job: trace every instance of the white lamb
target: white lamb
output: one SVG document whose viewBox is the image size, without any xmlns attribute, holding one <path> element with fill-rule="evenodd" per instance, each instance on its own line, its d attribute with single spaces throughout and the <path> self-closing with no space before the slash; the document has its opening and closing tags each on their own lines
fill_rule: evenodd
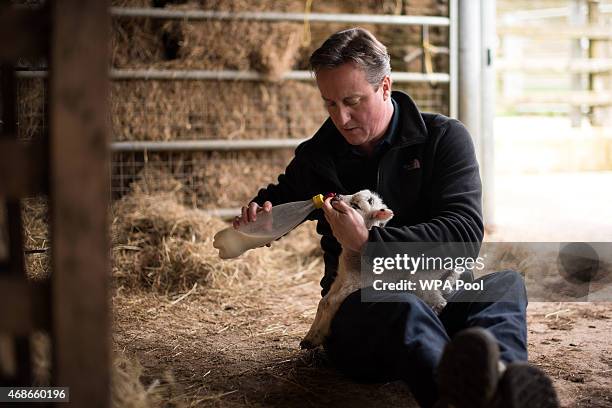
<svg viewBox="0 0 612 408">
<path fill-rule="evenodd" d="M 332 320 L 339 307 L 349 294 L 361 288 L 360 274 L 361 270 L 361 253 L 343 249 L 340 256 L 337 275 L 328 292 L 319 303 L 315 319 L 307 335 L 300 343 L 301 349 L 311 349 L 321 345 L 329 334 Z M 374 226 L 383 227 L 393 216 L 393 212 L 387 208 L 380 197 L 375 193 L 368 190 L 363 190 L 351 195 L 338 195 L 335 199 L 341 200 L 354 209 L 363 217 L 365 225 L 368 230 Z M 436 313 L 440 312 L 447 303 L 440 290 L 417 290 L 412 292 L 425 301 Z M 407 277 L 415 281 L 421 278 L 424 273 L 428 273 L 427 278 L 439 278 L 449 280 L 456 280 L 456 273 L 447 271 L 440 271 L 434 276 L 428 272 L 421 272 Z"/>
</svg>

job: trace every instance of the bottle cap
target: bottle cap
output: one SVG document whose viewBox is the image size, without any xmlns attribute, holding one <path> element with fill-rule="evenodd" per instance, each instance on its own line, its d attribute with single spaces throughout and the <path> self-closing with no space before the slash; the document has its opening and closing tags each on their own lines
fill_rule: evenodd
<svg viewBox="0 0 612 408">
<path fill-rule="evenodd" d="M 324 203 L 324 196 L 321 194 L 315 195 L 317 196 L 312 197 L 313 205 L 314 203 L 315 208 L 319 209 L 322 208 L 322 207 Z"/>
</svg>

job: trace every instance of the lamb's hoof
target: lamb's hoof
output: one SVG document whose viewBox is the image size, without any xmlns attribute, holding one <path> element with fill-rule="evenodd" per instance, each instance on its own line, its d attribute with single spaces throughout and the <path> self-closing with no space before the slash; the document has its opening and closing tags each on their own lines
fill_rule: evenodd
<svg viewBox="0 0 612 408">
<path fill-rule="evenodd" d="M 431 307 L 436 315 L 440 315 L 441 313 L 444 309 L 446 305 L 446 303 L 441 303 L 443 304 L 438 304 Z"/>
<path fill-rule="evenodd" d="M 305 339 L 300 342 L 300 348 L 302 349 L 306 349 L 308 350 L 316 348 L 318 345 L 311 341 L 307 339 Z"/>
</svg>

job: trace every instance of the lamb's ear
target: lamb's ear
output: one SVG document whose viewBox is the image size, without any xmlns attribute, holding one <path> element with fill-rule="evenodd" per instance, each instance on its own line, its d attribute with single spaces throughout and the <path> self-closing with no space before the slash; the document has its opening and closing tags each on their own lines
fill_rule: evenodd
<svg viewBox="0 0 612 408">
<path fill-rule="evenodd" d="M 392 218 L 394 214 L 391 210 L 387 209 L 381 209 L 383 210 L 378 210 L 373 213 L 371 217 L 374 219 L 383 221 L 387 221 Z"/>
</svg>

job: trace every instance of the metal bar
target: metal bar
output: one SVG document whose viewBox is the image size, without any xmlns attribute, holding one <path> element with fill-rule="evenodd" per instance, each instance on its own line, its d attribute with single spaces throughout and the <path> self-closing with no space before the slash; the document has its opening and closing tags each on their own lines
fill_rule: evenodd
<svg viewBox="0 0 612 408">
<path fill-rule="evenodd" d="M 211 216 L 215 216 L 224 219 L 229 219 L 233 218 L 241 213 L 241 209 L 239 208 L 215 208 L 217 209 L 202 210 L 203 212 L 204 213 Z"/>
<path fill-rule="evenodd" d="M 106 408 L 110 406 L 110 376 L 111 348 L 109 300 L 110 271 L 107 215 L 110 187 L 107 144 L 109 139 L 108 84 L 108 57 L 106 52 L 110 39 L 110 18 L 108 14 L 109 0 L 57 0 L 51 3 L 52 26 L 49 87 L 50 135 L 50 224 L 52 248 L 52 269 L 53 357 L 52 366 L 54 371 L 53 386 L 70 386 L 70 405 L 76 407 Z"/>
<path fill-rule="evenodd" d="M 464 124 L 471 134 L 475 145 L 479 163 L 482 159 L 480 154 L 481 144 L 480 134 L 481 120 L 481 64 L 480 1 L 471 2 L 459 1 L 459 41 L 458 56 L 459 60 L 458 95 L 459 99 L 458 108 L 458 118 Z"/>
<path fill-rule="evenodd" d="M 217 71 L 203 70 L 169 70 L 147 69 L 112 69 L 109 74 L 111 79 L 118 80 L 138 79 L 155 80 L 246 80 L 255 81 L 266 80 L 266 76 L 254 71 L 244 71 L 222 70 Z M 433 73 L 429 74 L 413 72 L 392 72 L 392 78 L 394 82 L 409 82 L 448 83 L 450 80 L 450 75 L 446 73 Z M 302 80 L 309 81 L 315 79 L 310 71 L 289 71 L 281 79 L 288 80 Z M 47 71 L 17 71 L 18 78 L 45 78 L 47 75 Z"/>
<path fill-rule="evenodd" d="M 481 160 L 480 164 L 481 168 L 483 203 L 483 214 L 485 227 L 490 230 L 494 229 L 495 221 L 495 202 L 494 198 L 495 176 L 494 126 L 495 110 L 495 94 L 496 90 L 495 75 L 495 62 L 494 58 L 495 42 L 496 0 L 480 0 L 481 13 L 480 17 L 481 35 L 481 104 Z"/>
<path fill-rule="evenodd" d="M 36 78 L 46 78 L 48 75 L 48 71 L 44 70 L 32 71 L 19 70 L 15 72 L 17 78 L 27 79 Z"/>
<path fill-rule="evenodd" d="M 392 72 L 391 77 L 393 81 L 398 82 L 420 82 L 437 83 L 435 82 L 444 83 L 450 83 L 450 75 L 446 73 L 432 73 L 428 74 L 424 73 L 408 72 Z"/>
<path fill-rule="evenodd" d="M 449 35 L 449 82 L 449 113 L 451 117 L 458 118 L 458 61 L 458 0 L 450 0 L 449 9 L 450 22 Z"/>
<path fill-rule="evenodd" d="M 234 12 L 199 10 L 175 10 L 156 8 L 111 7 L 110 11 L 112 16 L 123 17 L 138 17 L 193 20 L 210 19 L 228 20 L 235 19 L 266 21 L 322 22 L 331 23 L 385 24 L 394 25 L 416 25 L 449 26 L 449 19 L 445 17 L 431 16 L 372 15 L 364 14 L 311 13 L 255 12 Z"/>
<path fill-rule="evenodd" d="M 176 79 L 199 80 L 265 80 L 266 76 L 257 72 L 249 71 L 238 71 L 222 70 L 218 71 L 200 70 L 167 70 L 145 69 L 125 69 L 121 70 L 111 70 L 110 75 L 112 79 Z M 437 73 L 427 74 L 412 72 L 393 72 L 392 79 L 397 82 L 449 82 L 449 75 L 445 73 Z M 288 80 L 314 80 L 313 74 L 309 71 L 289 71 L 281 79 Z"/>
<path fill-rule="evenodd" d="M 243 150 L 277 149 L 294 148 L 307 139 L 274 139 L 252 140 L 217 140 L 168 141 L 147 141 L 115 142 L 111 144 L 111 151 L 116 152 L 151 151 L 152 152 L 161 151 L 201 151 L 212 150 L 216 151 Z"/>
</svg>

